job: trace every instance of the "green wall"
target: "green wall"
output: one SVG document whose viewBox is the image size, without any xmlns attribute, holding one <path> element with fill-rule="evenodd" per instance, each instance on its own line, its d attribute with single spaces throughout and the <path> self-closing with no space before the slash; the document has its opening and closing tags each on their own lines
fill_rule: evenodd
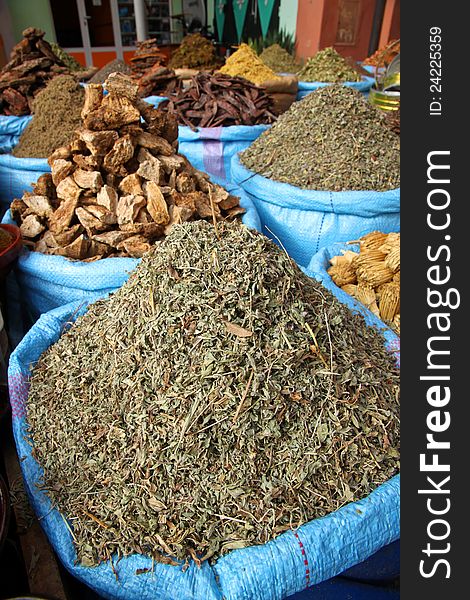
<svg viewBox="0 0 470 600">
<path fill-rule="evenodd" d="M 291 33 L 295 38 L 298 4 L 298 0 L 280 0 L 279 16 L 280 24 L 280 30 L 284 29 L 287 33 Z M 212 27 L 215 13 L 215 6 L 218 0 L 208 0 L 207 5 L 207 19 L 208 25 Z"/>
<path fill-rule="evenodd" d="M 281 0 L 279 12 L 280 28 L 282 30 L 284 29 L 286 32 L 292 34 L 295 38 L 296 29 L 296 25 L 298 5 L 298 0 Z"/>
<path fill-rule="evenodd" d="M 46 32 L 46 39 L 49 41 L 56 41 L 49 1 L 50 0 L 7 0 L 11 21 L 13 34 L 15 43 L 20 42 L 22 31 L 28 27 L 33 26 L 41 29 Z"/>
</svg>

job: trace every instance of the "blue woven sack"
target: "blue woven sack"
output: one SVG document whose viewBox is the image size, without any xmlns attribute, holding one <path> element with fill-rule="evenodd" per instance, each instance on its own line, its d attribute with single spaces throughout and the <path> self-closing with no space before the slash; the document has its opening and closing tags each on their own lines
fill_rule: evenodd
<svg viewBox="0 0 470 600">
<path fill-rule="evenodd" d="M 0 154 L 0 214 L 3 215 L 10 205 L 13 199 L 22 197 L 23 193 L 32 189 L 31 184 L 35 183 L 40 176 L 46 172 L 51 172 L 47 159 L 37 158 L 17 158 L 10 154 Z"/>
<path fill-rule="evenodd" d="M 140 259 L 124 258 L 107 258 L 92 262 L 71 261 L 64 257 L 48 255 L 23 249 L 15 265 L 14 274 L 19 290 L 19 296 L 23 309 L 27 311 L 28 322 L 34 322 L 41 314 L 68 303 L 88 297 L 94 293 L 104 294 L 120 287 L 127 279 L 130 271 L 138 265 Z M 261 225 L 256 209 L 248 196 L 234 186 L 226 186 L 229 192 L 240 197 L 240 205 L 247 210 L 242 219 L 243 223 L 248 227 L 261 231 Z M 14 223 L 9 210 L 5 215 L 2 222 L 7 223 Z"/>
<path fill-rule="evenodd" d="M 32 449 L 27 440 L 26 417 L 26 405 L 30 367 L 50 345 L 57 341 L 66 323 L 85 311 L 85 306 L 80 303 L 72 303 L 42 315 L 11 356 L 8 375 L 15 441 L 27 491 L 34 509 L 54 549 L 67 569 L 103 597 L 111 599 L 142 600 L 251 600 L 280 600 L 330 578 L 362 562 L 385 546 L 399 539 L 400 507 L 400 479 L 399 474 L 381 485 L 367 497 L 357 502 L 351 503 L 324 517 L 312 521 L 293 531 L 286 532 L 267 544 L 235 550 L 221 558 L 212 567 L 206 562 L 198 569 L 192 561 L 187 569 L 158 563 L 152 566 L 152 559 L 139 555 L 133 555 L 115 562 L 116 577 L 108 562 L 92 568 L 75 564 L 76 556 L 70 529 L 58 511 L 52 507 L 46 493 L 38 488 L 41 477 L 41 469 L 32 455 Z M 397 337 L 387 334 L 389 349 L 398 351 L 399 346 Z M 99 296 L 89 297 L 90 302 L 95 301 Z M 136 575 L 137 568 L 144 574 Z"/>
<path fill-rule="evenodd" d="M 311 93 L 313 91 L 325 86 L 332 85 L 331 83 L 319 82 L 307 82 L 299 81 L 298 86 L 298 90 L 296 99 L 299 100 Z M 367 95 L 375 80 L 371 77 L 363 76 L 361 81 L 355 82 L 346 82 L 342 84 L 348 87 L 351 87 L 364 94 Z"/>
<path fill-rule="evenodd" d="M 161 96 L 152 95 L 147 97 L 143 98 L 143 100 L 155 107 L 158 107 L 159 104 L 164 101 L 169 99 L 167 97 Z"/>
<path fill-rule="evenodd" d="M 307 266 L 314 254 L 324 247 L 336 242 L 354 240 L 371 231 L 378 230 L 387 233 L 400 230 L 400 189 L 382 192 L 364 191 L 330 192 L 326 191 L 304 190 L 286 183 L 278 182 L 256 174 L 242 166 L 238 156 L 232 158 L 232 177 L 233 183 L 240 186 L 249 196 L 257 209 L 262 225 L 262 232 L 280 243 L 297 263 L 303 266 Z"/>
<path fill-rule="evenodd" d="M 23 116 L 12 116 L 0 115 L 0 153 L 10 153 L 14 146 L 16 146 L 22 133 L 32 119 L 31 115 Z"/>
<path fill-rule="evenodd" d="M 194 132 L 190 127 L 180 126 L 178 139 L 179 143 L 179 152 L 187 157 L 194 167 L 209 174 L 215 182 L 224 185 L 231 182 L 231 159 L 235 154 L 244 150 L 267 129 L 270 125 L 256 125 L 252 126 L 235 126 L 208 128 L 199 128 Z"/>
</svg>

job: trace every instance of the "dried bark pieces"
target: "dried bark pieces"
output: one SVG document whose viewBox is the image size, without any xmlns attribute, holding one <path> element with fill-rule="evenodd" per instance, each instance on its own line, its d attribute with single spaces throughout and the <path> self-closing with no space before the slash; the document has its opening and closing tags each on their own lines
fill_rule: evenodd
<svg viewBox="0 0 470 600">
<path fill-rule="evenodd" d="M 108 96 L 103 96 L 101 86 L 87 86 L 82 125 L 69 145 L 58 149 L 48 159 L 52 173 L 41 176 L 31 191 L 12 202 L 11 213 L 21 227 L 25 243 L 37 251 L 59 255 L 76 260 L 95 260 L 110 256 L 142 256 L 156 240 L 163 238 L 175 224 L 195 219 L 229 220 L 245 211 L 239 207 L 238 199 L 219 186 L 212 183 L 207 175 L 194 169 L 185 157 L 177 154 L 174 149 L 177 132 L 177 123 L 173 116 L 160 112 L 137 97 L 137 87 L 128 77 L 113 74 L 107 81 Z"/>
<path fill-rule="evenodd" d="M 206 72 L 202 72 L 192 78 L 188 87 L 179 86 L 173 93 L 167 94 L 169 101 L 162 102 L 159 107 L 175 115 L 179 123 L 195 129 L 199 127 L 212 127 L 238 125 L 268 124 L 274 122 L 276 118 L 273 112 L 273 100 L 263 89 L 240 77 L 232 77 L 219 73 L 212 75 Z"/>
</svg>

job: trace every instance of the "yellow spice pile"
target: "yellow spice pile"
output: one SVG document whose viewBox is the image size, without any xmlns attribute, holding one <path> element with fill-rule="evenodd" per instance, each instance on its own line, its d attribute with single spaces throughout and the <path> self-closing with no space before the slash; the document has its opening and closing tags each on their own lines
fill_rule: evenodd
<svg viewBox="0 0 470 600">
<path fill-rule="evenodd" d="M 219 71 L 231 76 L 237 76 L 242 77 L 258 85 L 270 80 L 277 80 L 282 79 L 270 68 L 269 68 L 247 44 L 242 43 L 234 54 L 227 59 L 225 64 Z"/>
<path fill-rule="evenodd" d="M 331 265 L 328 272 L 336 285 L 358 300 L 399 334 L 400 330 L 400 233 L 387 234 L 375 231 L 366 235 L 355 242 L 360 244 L 360 252 L 346 251 L 341 255 L 333 257 L 330 261 Z"/>
</svg>

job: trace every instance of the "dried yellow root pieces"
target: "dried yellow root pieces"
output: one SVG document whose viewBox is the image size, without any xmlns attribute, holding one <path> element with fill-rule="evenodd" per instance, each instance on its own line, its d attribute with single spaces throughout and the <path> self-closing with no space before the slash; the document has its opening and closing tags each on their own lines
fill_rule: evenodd
<svg viewBox="0 0 470 600">
<path fill-rule="evenodd" d="M 334 256 L 330 261 L 331 265 L 328 272 L 335 284 L 342 288 L 345 292 L 354 297 L 397 332 L 400 333 L 400 233 L 387 234 L 376 231 L 368 234 L 353 242 L 359 244 L 360 248 L 359 254 L 348 249 L 342 255 Z"/>
</svg>

